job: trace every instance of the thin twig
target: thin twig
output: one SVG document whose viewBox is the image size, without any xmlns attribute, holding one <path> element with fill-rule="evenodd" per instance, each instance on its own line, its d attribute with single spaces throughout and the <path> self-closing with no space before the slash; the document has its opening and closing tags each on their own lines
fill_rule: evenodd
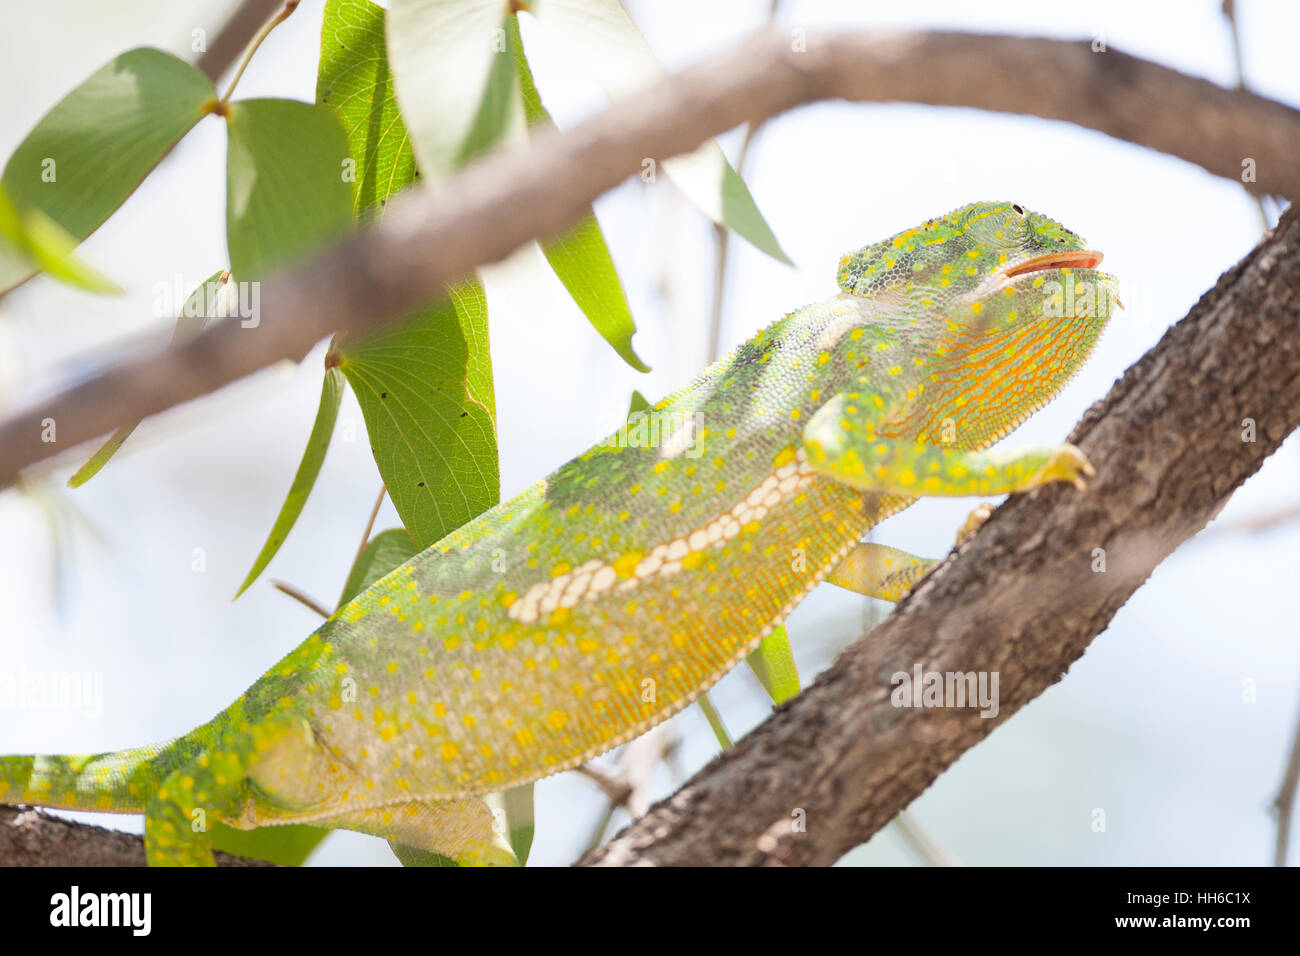
<svg viewBox="0 0 1300 956">
<path fill-rule="evenodd" d="M 715 271 L 708 357 L 709 364 L 720 358 L 721 331 L 730 248 L 730 230 L 722 224 L 715 224 L 716 250 Z M 766 118 L 748 124 L 734 168 L 737 176 L 743 180 L 745 167 L 752 143 L 767 122 Z M 771 0 L 767 20 L 769 27 L 774 22 L 782 0 Z"/>
<path fill-rule="evenodd" d="M 278 590 L 294 599 L 315 612 L 323 618 L 329 618 L 330 613 L 322 604 L 295 587 L 283 581 L 273 579 L 272 585 Z"/>
<path fill-rule="evenodd" d="M 726 726 L 707 693 L 701 693 L 696 702 L 706 718 L 721 748 L 725 750 L 733 746 L 733 741 Z"/>
<path fill-rule="evenodd" d="M 625 802 L 632 792 L 632 786 L 625 781 L 592 764 L 585 764 L 576 768 L 575 772 L 593 781 L 603 792 L 612 805 L 620 806 Z"/>
<path fill-rule="evenodd" d="M 1274 861 L 1275 866 L 1281 867 L 1287 864 L 1289 840 L 1294 808 L 1300 784 L 1300 723 L 1295 731 L 1287 767 L 1274 804 L 1277 820 L 1277 828 Z"/>
<path fill-rule="evenodd" d="M 1200 536 L 1202 540 L 1211 536 L 1229 533 L 1256 533 L 1270 530 L 1293 521 L 1300 519 L 1300 503 L 1287 506 L 1246 517 L 1229 524 L 1215 525 Z"/>
<path fill-rule="evenodd" d="M 246 0 L 230 16 L 214 37 L 206 44 L 206 48 L 193 64 L 215 84 L 238 59 L 262 26 L 280 4 L 280 0 Z"/>
<path fill-rule="evenodd" d="M 1228 22 L 1237 84 L 1238 89 L 1247 90 L 1244 73 L 1244 63 L 1239 28 L 1235 13 L 1235 0 L 1222 0 L 1222 11 Z M 1269 218 L 1264 206 L 1264 197 L 1258 194 L 1250 194 L 1257 208 L 1264 231 L 1270 228 Z"/>
<path fill-rule="evenodd" d="M 224 95 L 219 101 L 222 106 L 227 105 L 252 58 L 273 29 L 290 16 L 298 7 L 300 0 L 284 0 L 281 10 L 264 25 L 253 38 L 241 62 Z"/>
<path fill-rule="evenodd" d="M 372 508 L 353 562 L 354 567 L 361 556 L 369 542 L 371 534 L 386 493 L 386 485 L 381 485 L 380 491 Z"/>
<path fill-rule="evenodd" d="M 963 864 L 928 830 L 911 814 L 906 810 L 899 813 L 894 819 L 895 829 L 913 852 L 928 866 L 941 867 L 955 867 Z"/>
</svg>

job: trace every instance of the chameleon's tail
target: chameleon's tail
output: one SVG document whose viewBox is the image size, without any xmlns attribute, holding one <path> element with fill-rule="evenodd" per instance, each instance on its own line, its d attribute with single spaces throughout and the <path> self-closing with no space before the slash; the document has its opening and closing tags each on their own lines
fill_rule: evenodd
<svg viewBox="0 0 1300 956">
<path fill-rule="evenodd" d="M 61 809 L 104 812 L 139 813 L 144 811 L 144 805 L 159 788 L 158 772 L 165 773 L 157 758 L 172 744 L 168 742 L 135 749 L 91 755 L 69 756 L 16 756 L 0 757 L 0 804 L 29 804 Z"/>
</svg>

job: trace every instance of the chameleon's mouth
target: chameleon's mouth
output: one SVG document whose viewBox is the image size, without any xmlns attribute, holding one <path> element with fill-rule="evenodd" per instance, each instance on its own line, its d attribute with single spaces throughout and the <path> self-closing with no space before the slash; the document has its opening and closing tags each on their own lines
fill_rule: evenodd
<svg viewBox="0 0 1300 956">
<path fill-rule="evenodd" d="M 1029 273 L 1064 268 L 1093 269 L 1103 260 L 1103 253 L 1091 250 L 1065 250 L 1033 257 L 1008 268 L 1003 271 L 1004 277 L 1008 278 Z"/>
</svg>

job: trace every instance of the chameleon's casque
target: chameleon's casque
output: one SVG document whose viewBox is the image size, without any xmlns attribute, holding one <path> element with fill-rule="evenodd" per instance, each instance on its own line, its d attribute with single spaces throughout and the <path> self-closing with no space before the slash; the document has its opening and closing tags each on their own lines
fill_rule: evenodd
<svg viewBox="0 0 1300 956">
<path fill-rule="evenodd" d="M 871 526 L 922 496 L 1000 494 L 1058 481 L 1080 482 L 1091 467 L 1072 445 L 995 455 L 984 451 L 1056 394 L 1087 356 L 1116 303 L 1114 278 L 1095 270 L 1102 257 L 1053 220 L 1008 202 L 965 206 L 841 259 L 838 296 L 782 317 L 619 433 L 440 541 L 360 594 L 211 722 L 172 743 L 138 751 L 79 758 L 25 757 L 0 760 L 0 800 L 145 813 L 148 851 L 153 862 L 211 862 L 204 836 L 189 827 L 194 806 L 235 827 L 306 821 L 358 829 L 468 862 L 509 861 L 479 796 L 575 766 L 675 713 L 737 663 L 822 579 L 891 600 L 903 595 L 931 562 L 859 540 Z"/>
</svg>

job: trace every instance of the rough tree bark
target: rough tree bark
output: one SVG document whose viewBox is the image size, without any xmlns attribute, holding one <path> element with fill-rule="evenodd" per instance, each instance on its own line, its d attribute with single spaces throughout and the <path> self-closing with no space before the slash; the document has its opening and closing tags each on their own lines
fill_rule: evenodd
<svg viewBox="0 0 1300 956">
<path fill-rule="evenodd" d="M 1099 471 L 1084 494 L 1060 484 L 1011 498 L 959 552 L 937 567 L 882 625 L 851 647 L 811 686 L 584 862 L 591 865 L 737 865 L 828 864 L 875 833 L 960 756 L 1062 676 L 1161 560 L 1215 516 L 1233 492 L 1300 423 L 1300 217 L 1292 206 L 1272 233 L 1214 286 L 1084 417 L 1068 438 L 1083 449 Z M 999 673 L 1000 707 L 997 718 L 981 719 L 976 709 L 894 707 L 890 676 L 919 664 L 927 671 Z M 795 809 L 805 811 L 806 833 L 793 827 Z M 1093 571 L 1096 549 L 1104 549 L 1105 572 Z M 1248 418 L 1254 422 L 1254 441 L 1245 441 Z"/>
<path fill-rule="evenodd" d="M 31 809 L 0 805 L 0 866 L 66 866 L 89 867 L 112 866 L 144 866 L 146 857 L 141 836 L 70 821 Z M 271 866 L 272 864 L 215 851 L 217 864 L 224 867 Z"/>
</svg>

